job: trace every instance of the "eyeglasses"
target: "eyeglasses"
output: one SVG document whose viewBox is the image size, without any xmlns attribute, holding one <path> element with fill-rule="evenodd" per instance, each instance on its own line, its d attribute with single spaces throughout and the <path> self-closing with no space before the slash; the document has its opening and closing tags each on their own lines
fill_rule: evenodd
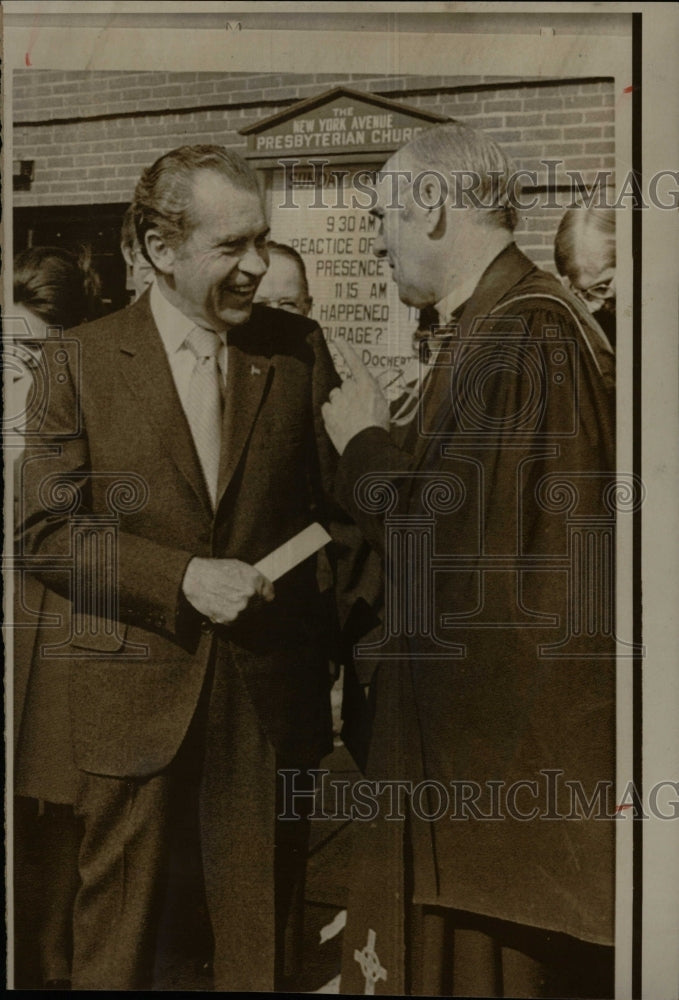
<svg viewBox="0 0 679 1000">
<path fill-rule="evenodd" d="M 282 310 L 301 315 L 304 315 L 304 309 L 299 303 L 291 299 L 284 299 L 276 300 L 265 298 L 261 298 L 255 297 L 255 303 L 273 308 Z"/>
<path fill-rule="evenodd" d="M 579 288 L 571 283 L 571 288 L 574 294 L 585 303 L 592 305 L 603 302 L 613 297 L 615 293 L 614 277 L 611 277 L 605 281 L 599 282 L 584 289 Z"/>
</svg>

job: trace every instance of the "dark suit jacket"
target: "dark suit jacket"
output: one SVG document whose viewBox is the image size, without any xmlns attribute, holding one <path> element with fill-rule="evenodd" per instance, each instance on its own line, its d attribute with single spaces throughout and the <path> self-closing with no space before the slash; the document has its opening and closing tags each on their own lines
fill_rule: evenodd
<svg viewBox="0 0 679 1000">
<path fill-rule="evenodd" d="M 27 458 L 23 471 L 22 551 L 38 559 L 34 574 L 48 587 L 42 613 L 60 615 L 61 627 L 41 627 L 36 643 L 44 658 L 67 658 L 70 665 L 70 696 L 76 764 L 86 771 L 117 776 L 145 776 L 163 770 L 179 749 L 196 706 L 213 646 L 241 672 L 265 732 L 278 752 L 312 761 L 331 747 L 327 659 L 328 625 L 326 608 L 317 588 L 315 559 L 308 560 L 276 583 L 276 600 L 227 627 L 212 627 L 184 600 L 180 584 L 192 556 L 235 558 L 253 564 L 314 520 L 325 520 L 324 493 L 328 488 L 333 452 L 323 430 L 319 408 L 337 379 L 320 330 L 315 322 L 255 305 L 249 322 L 229 333 L 227 391 L 217 512 L 213 513 L 192 438 L 146 295 L 127 309 L 69 333 L 68 360 L 56 356 L 62 345 L 46 343 L 46 362 L 54 374 L 40 439 L 45 453 Z M 97 531 L 113 512 L 109 529 L 113 547 L 104 561 L 115 568 L 117 582 L 107 610 L 101 575 L 89 584 L 74 626 L 71 599 L 78 595 L 77 572 L 94 570 L 93 546 L 86 542 L 79 551 L 78 570 L 71 576 L 73 536 L 93 514 Z M 102 616 L 119 624 L 102 627 Z"/>
<path fill-rule="evenodd" d="M 612 527 L 604 497 L 614 472 L 613 355 L 598 327 L 554 278 L 540 271 L 512 244 L 490 265 L 463 310 L 458 339 L 447 338 L 425 389 L 421 424 L 416 419 L 399 442 L 378 427 L 364 430 L 349 443 L 338 465 L 338 494 L 376 551 L 384 557 L 386 522 L 378 488 L 360 502 L 362 476 L 378 473 L 394 487 L 392 515 L 422 518 L 414 534 L 423 538 L 433 521 L 439 567 L 430 580 L 431 634 L 426 629 L 427 602 L 420 602 L 414 630 L 397 623 L 396 587 L 413 571 L 415 557 L 393 547 L 386 562 L 394 636 L 355 665 L 363 684 L 372 678 L 376 712 L 367 767 L 369 776 L 438 781 L 450 792 L 450 806 L 436 823 L 412 821 L 415 902 L 441 905 L 562 932 L 598 943 L 612 943 L 614 823 L 584 818 L 519 820 L 503 804 L 504 820 L 480 820 L 454 800 L 452 781 L 476 783 L 482 791 L 473 808 L 487 816 L 493 811 L 488 780 L 503 782 L 504 795 L 515 781 L 537 781 L 539 814 L 549 810 L 543 769 L 559 771 L 558 812 L 568 814 L 572 800 L 564 781 L 580 782 L 589 799 L 599 781 L 614 783 L 615 679 L 609 605 L 602 601 L 601 579 L 613 571 L 604 547 L 567 569 L 582 518 Z M 579 632 L 579 656 L 573 645 L 555 649 L 570 627 Z M 385 909 L 385 896 L 378 891 L 366 926 Z M 536 801 L 523 785 L 519 809 L 527 813 Z M 363 644 L 383 638 L 385 624 L 363 639 Z M 586 612 L 578 602 L 587 596 L 595 612 Z M 569 583 L 578 601 L 569 608 Z M 424 487 L 443 480 L 437 494 Z M 359 927 L 355 941 L 365 940 L 365 926 Z M 587 544 L 595 546 L 596 524 Z M 548 645 L 557 656 L 539 653 Z"/>
<path fill-rule="evenodd" d="M 74 767 L 68 703 L 68 663 L 64 660 L 51 659 L 47 670 L 38 669 L 39 677 L 31 668 L 40 662 L 40 657 L 35 655 L 37 627 L 41 620 L 45 588 L 37 579 L 17 566 L 13 579 L 14 587 L 13 613 L 11 617 L 14 703 L 13 729 L 15 782 L 13 788 L 15 794 L 63 804 L 73 802 L 77 783 L 77 771 Z M 14 459 L 13 471 L 14 523 L 20 508 L 21 478 L 25 444 L 32 445 L 21 436 L 21 452 L 16 437 L 11 443 Z M 42 385 L 40 364 L 31 367 L 22 391 L 39 403 Z"/>
</svg>

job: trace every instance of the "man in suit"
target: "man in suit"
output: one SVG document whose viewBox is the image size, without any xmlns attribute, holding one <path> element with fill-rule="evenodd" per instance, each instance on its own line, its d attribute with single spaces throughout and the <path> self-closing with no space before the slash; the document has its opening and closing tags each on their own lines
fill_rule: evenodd
<svg viewBox="0 0 679 1000">
<path fill-rule="evenodd" d="M 342 991 L 477 996 L 612 996 L 614 708 L 612 596 L 613 357 L 608 343 L 585 309 L 552 277 L 537 269 L 512 242 L 517 213 L 511 203 L 511 168 L 501 150 L 487 136 L 459 124 L 445 124 L 422 133 L 387 162 L 376 189 L 377 253 L 387 258 L 405 304 L 439 313 L 423 345 L 421 384 L 410 418 L 395 423 L 378 386 L 347 346 L 343 348 L 352 376 L 331 393 L 322 413 L 339 454 L 336 492 L 384 563 L 383 624 L 366 636 L 354 630 L 356 687 L 365 689 L 364 716 L 372 716 L 366 768 L 380 809 L 371 822 L 359 824 L 342 971 Z M 603 809 L 588 811 L 574 800 L 569 780 L 590 799 L 599 781 L 608 795 Z M 367 573 L 365 591 L 374 590 L 374 574 Z M 401 781 L 404 806 L 392 791 Z M 365 730 L 349 719 L 352 736 Z M 391 800 L 376 796 L 392 787 Z"/>
<path fill-rule="evenodd" d="M 292 896 L 304 871 L 306 824 L 278 822 L 281 768 L 311 767 L 332 748 L 327 647 L 329 627 L 312 557 L 272 584 L 253 565 L 324 514 L 332 452 L 321 423 L 320 404 L 337 380 L 319 326 L 304 318 L 251 304 L 267 265 L 268 227 L 255 175 L 240 157 L 214 145 L 174 149 L 143 172 L 135 193 L 133 213 L 139 242 L 156 275 L 150 290 L 129 308 L 72 332 L 69 350 L 46 341 L 44 358 L 51 375 L 48 404 L 41 418 L 41 451 L 23 469 L 22 543 L 47 591 L 38 643 L 45 656 L 68 656 L 74 756 L 80 774 L 75 807 L 85 824 L 74 923 L 73 988 L 139 989 L 150 985 L 172 837 L 197 818 L 205 892 L 214 942 L 215 989 L 270 990 L 281 980 L 281 941 Z"/>
</svg>

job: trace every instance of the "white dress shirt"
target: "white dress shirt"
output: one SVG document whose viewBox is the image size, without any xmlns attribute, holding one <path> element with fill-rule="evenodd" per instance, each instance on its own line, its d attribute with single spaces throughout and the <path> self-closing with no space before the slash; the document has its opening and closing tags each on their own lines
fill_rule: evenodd
<svg viewBox="0 0 679 1000">
<path fill-rule="evenodd" d="M 195 355 L 186 344 L 187 335 L 198 325 L 171 304 L 160 289 L 159 282 L 155 280 L 150 289 L 150 308 L 168 358 L 173 378 L 182 405 L 186 413 L 190 380 L 196 363 Z M 220 371 L 225 385 L 227 364 L 226 331 L 217 331 L 223 343 L 217 358 Z"/>
</svg>

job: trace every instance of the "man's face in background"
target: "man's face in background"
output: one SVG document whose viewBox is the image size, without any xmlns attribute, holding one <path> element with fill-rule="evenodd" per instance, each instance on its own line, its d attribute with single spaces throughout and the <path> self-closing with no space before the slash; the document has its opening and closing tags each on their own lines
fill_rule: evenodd
<svg viewBox="0 0 679 1000">
<path fill-rule="evenodd" d="M 142 252 L 140 245 L 136 243 L 131 249 L 126 247 L 123 251 L 123 256 L 127 265 L 127 287 L 132 289 L 134 293 L 134 299 L 138 299 L 146 290 L 153 281 L 153 269 Z"/>
<path fill-rule="evenodd" d="M 572 292 L 578 297 L 602 328 L 611 344 L 615 347 L 616 335 L 616 296 L 614 248 L 605 236 L 595 231 L 582 234 L 576 246 L 577 254 L 571 271 L 568 276 L 566 283 Z"/>
<path fill-rule="evenodd" d="M 592 230 L 581 235 L 577 245 L 573 269 L 569 274 L 568 279 L 571 290 L 586 306 L 593 315 L 601 310 L 614 315 L 616 301 L 614 248 L 611 247 L 609 240 L 596 231 Z"/>
<path fill-rule="evenodd" d="M 127 265 L 127 272 L 128 276 L 127 287 L 133 291 L 133 300 L 138 299 L 154 280 L 154 273 L 152 265 L 145 258 L 138 243 L 136 241 L 132 247 L 122 247 L 122 253 Z"/>
<path fill-rule="evenodd" d="M 297 262 L 287 255 L 271 248 L 269 268 L 258 288 L 254 301 L 261 304 L 308 317 L 312 304 L 312 300 L 308 293 L 305 279 Z"/>
</svg>

